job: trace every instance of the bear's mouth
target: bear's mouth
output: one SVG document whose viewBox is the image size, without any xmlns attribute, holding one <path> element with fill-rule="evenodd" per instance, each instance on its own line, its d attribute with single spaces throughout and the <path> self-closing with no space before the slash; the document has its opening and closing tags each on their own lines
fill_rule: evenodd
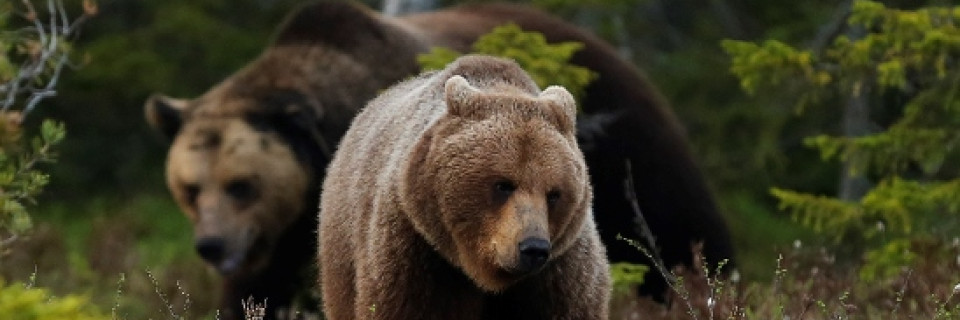
<svg viewBox="0 0 960 320">
<path fill-rule="evenodd" d="M 502 278 L 507 279 L 513 280 L 525 277 L 538 272 L 541 268 L 531 269 L 527 268 L 513 267 L 508 267 L 502 266 L 497 268 L 497 275 Z"/>
<path fill-rule="evenodd" d="M 243 264 L 246 259 L 247 254 L 248 250 L 242 250 L 244 251 L 239 251 L 232 255 L 227 257 L 215 266 L 219 273 L 224 276 L 229 276 L 233 275 L 238 272 L 240 268 Z"/>
<path fill-rule="evenodd" d="M 238 250 L 227 256 L 214 266 L 219 273 L 225 277 L 235 277 L 258 272 L 264 268 L 266 263 L 268 252 L 272 252 L 268 247 L 265 237 L 259 236 L 251 245 L 244 249 Z"/>
</svg>

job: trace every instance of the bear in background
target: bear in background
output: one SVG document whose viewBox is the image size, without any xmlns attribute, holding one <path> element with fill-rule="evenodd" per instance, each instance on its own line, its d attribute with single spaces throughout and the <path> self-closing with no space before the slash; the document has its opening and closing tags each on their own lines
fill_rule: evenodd
<svg viewBox="0 0 960 320">
<path fill-rule="evenodd" d="M 576 106 L 572 96 L 562 87 L 550 87 L 542 92 L 516 62 L 483 56 L 465 56 L 438 72 L 431 72 L 396 85 L 372 101 L 353 121 L 328 169 L 321 197 L 319 248 L 320 273 L 325 315 L 332 319 L 607 319 L 610 285 L 607 260 L 592 218 L 588 172 L 575 138 Z"/>
<path fill-rule="evenodd" d="M 475 4 L 393 18 L 349 2 L 329 1 L 308 4 L 293 12 L 280 26 L 274 39 L 259 57 L 196 99 L 175 99 L 156 94 L 145 103 L 147 122 L 173 141 L 167 157 L 167 185 L 180 207 L 193 224 L 196 252 L 223 275 L 221 314 L 223 319 L 241 318 L 240 301 L 251 296 L 258 302 L 268 298 L 268 317 L 309 295 L 315 280 L 316 235 L 319 186 L 335 146 L 360 108 L 385 88 L 420 71 L 415 56 L 439 45 L 466 52 L 475 40 L 493 28 L 511 22 L 526 30 L 542 32 L 550 42 L 577 41 L 586 46 L 572 57 L 572 63 L 596 71 L 600 77 L 586 88 L 576 135 L 591 173 L 595 219 L 610 262 L 651 263 L 647 258 L 616 235 L 640 240 L 635 210 L 623 187 L 627 178 L 634 181 L 637 202 L 655 237 L 666 266 L 693 265 L 692 243 L 702 242 L 706 261 L 712 265 L 734 255 L 726 225 L 689 150 L 684 131 L 653 87 L 632 64 L 617 55 L 613 48 L 596 37 L 553 16 L 528 7 L 504 4 Z M 649 272 L 639 292 L 661 298 L 668 288 L 658 272 Z"/>
</svg>

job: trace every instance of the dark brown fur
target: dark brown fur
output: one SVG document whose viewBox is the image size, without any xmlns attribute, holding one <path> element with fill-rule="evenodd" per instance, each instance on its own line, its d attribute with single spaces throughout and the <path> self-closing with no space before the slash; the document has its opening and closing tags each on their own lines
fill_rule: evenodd
<svg viewBox="0 0 960 320">
<path fill-rule="evenodd" d="M 541 92 L 516 64 L 496 58 L 473 56 L 459 59 L 442 72 L 428 74 L 400 84 L 373 100 L 352 124 L 328 170 L 321 199 L 320 257 L 325 316 L 334 319 L 606 319 L 610 286 L 608 268 L 590 210 L 590 194 L 586 168 L 574 136 L 575 103 L 569 93 L 557 86 Z M 527 239 L 549 239 L 549 259 L 540 271 L 523 271 L 519 244 Z M 510 183 L 516 189 L 507 193 L 497 189 L 499 183 Z M 547 201 L 552 192 L 556 200 Z"/>
</svg>

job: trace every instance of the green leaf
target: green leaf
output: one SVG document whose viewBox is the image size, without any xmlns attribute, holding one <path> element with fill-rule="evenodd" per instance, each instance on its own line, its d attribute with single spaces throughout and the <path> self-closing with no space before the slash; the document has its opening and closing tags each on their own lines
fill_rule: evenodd
<svg viewBox="0 0 960 320">
<path fill-rule="evenodd" d="M 643 284 L 644 277 L 649 270 L 649 266 L 637 264 L 633 264 L 624 262 L 619 262 L 610 264 L 610 275 L 612 280 L 614 293 L 615 292 L 623 294 L 631 292 L 634 287 Z"/>
<path fill-rule="evenodd" d="M 461 56 L 461 53 L 444 47 L 434 47 L 428 53 L 424 53 L 417 56 L 417 60 L 423 70 L 441 70 L 448 64 L 454 61 Z"/>
</svg>

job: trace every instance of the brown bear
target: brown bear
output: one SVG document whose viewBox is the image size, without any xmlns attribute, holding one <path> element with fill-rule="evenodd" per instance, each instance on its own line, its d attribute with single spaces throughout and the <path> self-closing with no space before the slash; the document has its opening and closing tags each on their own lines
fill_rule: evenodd
<svg viewBox="0 0 960 320">
<path fill-rule="evenodd" d="M 483 56 L 465 56 L 447 66 L 445 70 L 425 74 L 392 87 L 371 102 L 354 121 L 341 142 L 324 180 L 320 207 L 319 258 L 325 317 L 332 319 L 607 319 L 610 284 L 607 261 L 592 216 L 588 172 L 575 138 L 576 104 L 566 89 L 554 86 L 542 91 L 515 62 Z"/>
<path fill-rule="evenodd" d="M 155 129 L 174 139 L 168 155 L 167 184 L 180 206 L 194 224 L 197 252 L 224 275 L 223 310 L 225 319 L 239 311 L 241 299 L 251 296 L 260 301 L 269 297 L 268 314 L 291 303 L 295 293 L 312 284 L 311 260 L 315 258 L 317 195 L 331 153 L 359 108 L 388 86 L 419 72 L 416 55 L 438 45 L 466 52 L 473 41 L 495 27 L 512 21 L 527 30 L 542 32 L 550 42 L 579 41 L 586 46 L 574 55 L 571 62 L 597 72 L 600 77 L 586 88 L 576 135 L 592 174 L 595 218 L 610 261 L 650 262 L 641 253 L 615 236 L 639 239 L 635 210 L 623 187 L 627 178 L 636 184 L 635 198 L 656 239 L 666 266 L 692 265 L 691 243 L 703 241 L 705 258 L 711 264 L 733 255 L 729 234 L 703 177 L 689 151 L 684 132 L 653 87 L 634 66 L 620 57 L 610 45 L 570 24 L 532 8 L 503 4 L 476 4 L 395 18 L 385 17 L 354 3 L 337 1 L 307 4 L 286 18 L 272 42 L 257 59 L 198 98 L 185 101 L 156 95 L 146 102 L 146 116 Z M 657 296 L 665 293 L 666 281 L 655 272 L 649 273 L 640 292 Z"/>
</svg>

